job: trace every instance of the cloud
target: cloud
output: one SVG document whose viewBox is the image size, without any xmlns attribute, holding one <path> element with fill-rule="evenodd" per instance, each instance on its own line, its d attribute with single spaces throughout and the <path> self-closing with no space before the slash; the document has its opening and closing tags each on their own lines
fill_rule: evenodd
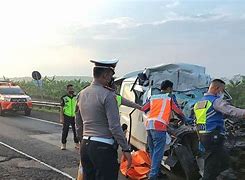
<svg viewBox="0 0 245 180">
<path fill-rule="evenodd" d="M 164 6 L 167 8 L 174 8 L 180 4 L 181 3 L 177 0 L 172 0 L 167 4 Z"/>
<path fill-rule="evenodd" d="M 121 37 L 109 34 L 98 34 L 94 36 L 93 35 L 92 39 L 97 40 L 128 40 L 131 38 L 125 37 Z"/>
<path fill-rule="evenodd" d="M 77 36 L 87 38 L 85 39 L 90 38 L 94 40 L 127 40 L 131 38 L 126 32 L 131 29 L 133 29 L 141 26 L 143 24 L 138 22 L 134 19 L 129 17 L 118 17 L 116 18 L 108 19 L 101 22 L 97 22 L 84 25 L 76 25 L 71 27 L 67 29 L 68 34 L 72 34 L 72 36 Z"/>
<path fill-rule="evenodd" d="M 80 29 L 86 29 L 95 27 L 99 27 L 108 26 L 119 29 L 125 29 L 137 27 L 141 25 L 141 24 L 135 21 L 136 20 L 130 17 L 116 17 L 118 18 L 107 19 L 101 22 L 97 22 L 89 23 L 89 22 L 81 24 L 77 24 L 76 27 L 80 27 Z"/>
<path fill-rule="evenodd" d="M 117 18 L 106 20 L 103 22 L 99 24 L 104 25 L 115 25 L 117 28 L 122 29 L 132 28 L 140 26 L 141 24 L 136 22 L 133 18 L 127 17 L 119 17 Z"/>
<path fill-rule="evenodd" d="M 242 16 L 241 14 L 241 19 L 245 19 L 245 14 L 243 14 Z"/>
<path fill-rule="evenodd" d="M 176 14 L 176 13 L 173 12 L 171 13 L 163 19 L 158 21 L 155 21 L 147 24 L 156 25 L 160 25 L 164 24 L 168 22 L 175 21 L 193 21 L 204 22 L 208 21 L 225 20 L 230 20 L 239 19 L 242 17 L 236 17 L 229 14 L 222 14 L 208 13 L 204 14 L 188 15 L 185 16 Z"/>
<path fill-rule="evenodd" d="M 166 23 L 171 22 L 200 22 L 225 21 L 231 21 L 237 19 L 241 19 L 241 17 L 235 16 L 231 14 L 219 13 L 201 13 L 194 15 L 181 15 L 173 11 L 169 11 L 169 12 L 165 14 L 165 17 L 159 20 L 150 22 L 140 22 L 135 19 L 131 17 L 119 17 L 105 20 L 102 22 L 91 23 L 90 25 L 86 26 L 79 26 L 79 25 L 72 29 L 73 36 L 80 37 L 82 40 L 86 35 L 86 39 L 99 40 L 101 41 L 106 40 L 114 40 L 118 41 L 125 40 L 129 40 L 133 38 L 138 35 L 137 31 L 143 31 L 147 29 L 151 28 L 151 26 L 160 26 Z"/>
</svg>

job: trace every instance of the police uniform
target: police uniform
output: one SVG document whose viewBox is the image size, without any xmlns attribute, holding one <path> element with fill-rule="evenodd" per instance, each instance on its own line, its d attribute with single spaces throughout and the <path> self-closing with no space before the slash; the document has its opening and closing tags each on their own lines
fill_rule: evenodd
<svg viewBox="0 0 245 180">
<path fill-rule="evenodd" d="M 62 132 L 62 144 L 66 144 L 67 140 L 67 138 L 69 130 L 69 127 L 71 124 L 74 137 L 74 142 L 77 143 L 78 143 L 78 140 L 76 135 L 75 122 L 75 114 L 76 104 L 77 100 L 75 95 L 69 96 L 68 94 L 61 97 L 61 105 L 63 112 L 64 116 L 64 120 Z"/>
<path fill-rule="evenodd" d="M 81 91 L 79 97 L 79 109 L 81 114 L 81 118 L 83 122 L 83 139 L 81 145 L 81 160 L 83 168 L 84 176 L 85 180 L 101 179 L 108 180 L 117 180 L 118 176 L 118 171 L 119 169 L 117 149 L 115 145 L 115 141 L 121 146 L 124 151 L 128 151 L 129 147 L 121 127 L 120 122 L 119 113 L 117 104 L 115 92 L 110 90 L 111 89 L 106 88 L 95 79 L 94 79 L 90 86 Z M 112 61 L 90 61 L 95 64 L 95 68 L 110 68 L 113 72 L 117 62 L 116 60 Z"/>
<path fill-rule="evenodd" d="M 245 109 L 240 109 L 230 105 L 224 100 L 218 96 L 210 93 L 206 93 L 202 99 L 195 104 L 194 109 L 196 120 L 197 128 L 200 139 L 200 141 L 203 146 L 205 150 L 206 155 L 204 167 L 204 175 L 203 180 L 214 180 L 221 172 L 229 167 L 229 156 L 226 149 L 224 145 L 224 141 L 225 137 L 224 136 L 225 132 L 224 119 L 223 114 L 239 118 L 243 118 L 245 114 Z"/>
</svg>

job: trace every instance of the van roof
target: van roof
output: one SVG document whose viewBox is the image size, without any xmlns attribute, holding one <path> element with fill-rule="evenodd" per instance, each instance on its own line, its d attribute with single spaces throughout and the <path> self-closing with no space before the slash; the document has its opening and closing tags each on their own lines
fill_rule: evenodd
<svg viewBox="0 0 245 180">
<path fill-rule="evenodd" d="M 123 76 L 117 79 L 125 78 L 124 79 L 136 76 L 140 73 L 141 73 L 145 70 L 149 70 L 151 72 L 162 71 L 167 70 L 174 69 L 178 68 L 183 70 L 184 69 L 188 71 L 193 71 L 200 73 L 200 72 L 205 73 L 205 67 L 192 64 L 182 63 L 176 63 L 171 64 L 162 64 L 150 67 L 146 67 L 145 69 L 135 71 L 128 73 Z"/>
<path fill-rule="evenodd" d="M 146 74 L 149 74 L 149 81 L 154 82 L 153 87 L 160 87 L 161 82 L 165 79 L 167 79 L 171 80 L 174 84 L 174 89 L 180 91 L 182 91 L 190 89 L 207 87 L 211 79 L 209 75 L 205 73 L 205 67 L 200 66 L 192 64 L 181 63 L 177 63 L 175 64 L 169 64 L 161 65 L 150 67 L 145 68 L 145 70 L 135 71 L 127 74 L 121 77 L 116 79 L 115 81 L 122 80 L 126 79 L 127 81 L 131 81 L 131 78 L 136 78 L 138 74 L 143 72 L 146 71 Z"/>
</svg>

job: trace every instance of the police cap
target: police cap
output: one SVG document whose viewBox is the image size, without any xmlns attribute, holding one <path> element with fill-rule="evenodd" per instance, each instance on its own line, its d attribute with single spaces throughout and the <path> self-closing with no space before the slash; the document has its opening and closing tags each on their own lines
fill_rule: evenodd
<svg viewBox="0 0 245 180">
<path fill-rule="evenodd" d="M 114 72 L 116 65 L 118 62 L 118 60 L 114 59 L 112 60 L 91 60 L 89 61 L 95 64 L 95 67 L 100 68 L 110 68 Z"/>
</svg>

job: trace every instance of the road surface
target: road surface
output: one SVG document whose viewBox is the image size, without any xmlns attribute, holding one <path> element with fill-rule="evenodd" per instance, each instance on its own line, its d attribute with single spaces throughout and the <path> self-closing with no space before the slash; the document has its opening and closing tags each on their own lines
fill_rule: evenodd
<svg viewBox="0 0 245 180">
<path fill-rule="evenodd" d="M 20 114 L 7 114 L 4 117 L 0 116 L 0 180 L 15 179 L 19 180 L 34 179 L 44 179 L 48 180 L 59 179 L 76 179 L 79 161 L 79 152 L 74 147 L 72 131 L 70 129 L 67 145 L 67 150 L 64 151 L 60 150 L 60 142 L 62 126 L 58 123 L 59 115 L 54 113 L 46 113 L 34 111 L 33 110 L 32 117 L 27 117 Z M 119 173 L 119 180 L 124 180 L 127 179 Z M 166 179 L 177 179 L 169 177 Z"/>
</svg>

